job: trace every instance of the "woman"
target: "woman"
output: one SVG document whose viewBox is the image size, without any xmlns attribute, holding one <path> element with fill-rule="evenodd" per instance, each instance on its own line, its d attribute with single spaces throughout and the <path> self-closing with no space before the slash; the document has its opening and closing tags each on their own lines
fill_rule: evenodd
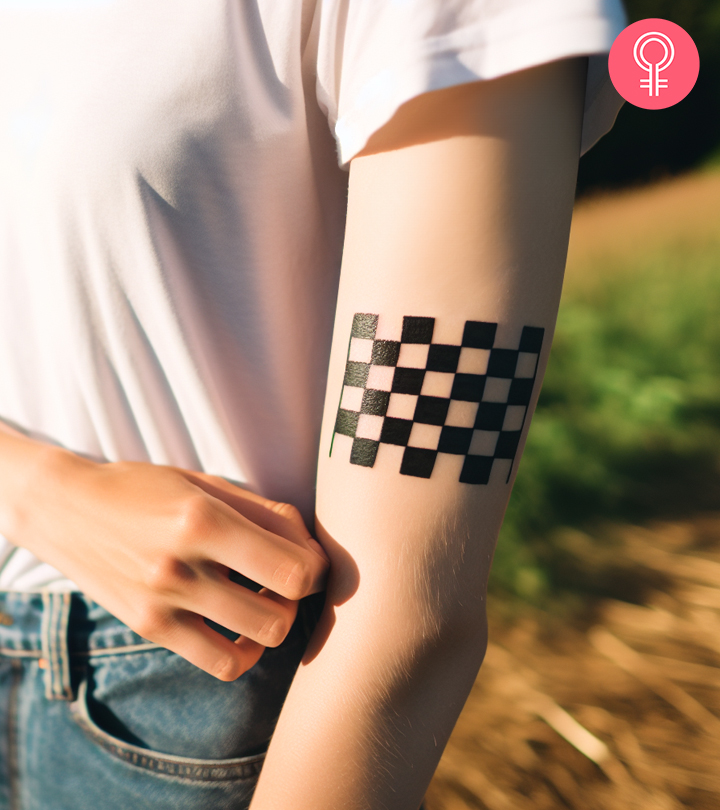
<svg viewBox="0 0 720 810">
<path fill-rule="evenodd" d="M 483 659 L 486 641 L 484 594 L 492 553 L 546 363 L 560 295 L 579 154 L 610 128 L 619 105 L 606 79 L 606 52 L 625 21 L 619 3 L 461 0 L 333 0 L 278 3 L 262 0 L 6 0 L 0 3 L 0 234 L 0 516 L 2 808 L 242 808 L 258 809 L 417 808 Z"/>
</svg>

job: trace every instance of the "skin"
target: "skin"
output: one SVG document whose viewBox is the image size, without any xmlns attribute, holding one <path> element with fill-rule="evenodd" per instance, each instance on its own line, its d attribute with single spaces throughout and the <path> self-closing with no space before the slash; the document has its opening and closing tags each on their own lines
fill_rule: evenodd
<svg viewBox="0 0 720 810">
<path fill-rule="evenodd" d="M 70 577 L 83 591 L 145 638 L 173 651 L 221 680 L 233 681 L 257 662 L 265 648 L 280 645 L 295 619 L 299 598 L 324 589 L 328 566 L 327 556 L 310 534 L 295 507 L 263 498 L 214 476 L 173 467 L 137 462 L 98 464 L 62 449 L 35 442 L 0 422 L 0 532 L 18 546 L 25 547 Z M 264 586 L 257 594 L 228 580 L 228 569 L 236 570 Z M 243 635 L 235 644 L 205 625 L 203 616 Z"/>
<path fill-rule="evenodd" d="M 319 455 L 316 519 L 316 535 L 332 559 L 326 608 L 285 702 L 251 806 L 252 810 L 417 809 L 481 665 L 487 642 L 485 595 L 490 563 L 510 491 L 504 475 L 485 486 L 460 484 L 452 456 L 440 455 L 429 480 L 399 474 L 399 449 L 381 444 L 373 468 L 349 464 L 350 438 L 336 434 L 331 457 L 329 447 L 341 389 L 353 314 L 362 311 L 400 320 L 404 314 L 434 316 L 437 329 L 459 329 L 467 319 L 499 322 L 510 347 L 524 325 L 544 326 L 546 337 L 539 365 L 539 380 L 546 365 L 560 297 L 578 165 L 586 59 L 556 62 L 494 80 L 426 94 L 406 104 L 351 163 L 347 229 Z"/>
<path fill-rule="evenodd" d="M 538 370 L 541 379 L 557 314 L 577 173 L 586 59 L 554 63 L 494 80 L 426 94 L 406 104 L 351 163 L 347 229 L 319 455 L 316 534 L 332 563 L 326 607 L 283 708 L 251 806 L 253 810 L 417 809 L 481 664 L 486 644 L 485 591 L 492 554 L 511 488 L 503 480 L 481 486 L 463 484 L 439 463 L 430 480 L 402 476 L 383 446 L 373 469 L 348 464 L 349 449 L 337 435 L 332 457 L 328 455 L 354 312 L 377 312 L 382 316 L 430 315 L 441 329 L 473 320 L 490 320 L 518 334 L 522 325 L 544 326 L 546 337 Z M 99 465 L 58 448 L 45 446 L 0 424 L 0 533 L 65 573 L 89 595 L 146 638 L 171 649 L 222 680 L 232 680 L 256 663 L 264 647 L 279 644 L 292 623 L 300 597 L 324 588 L 328 562 L 293 507 L 264 499 L 212 476 L 171 467 L 133 462 Z M 265 586 L 257 595 L 225 579 L 229 567 Z M 206 627 L 203 615 L 244 635 L 237 645 Z"/>
</svg>

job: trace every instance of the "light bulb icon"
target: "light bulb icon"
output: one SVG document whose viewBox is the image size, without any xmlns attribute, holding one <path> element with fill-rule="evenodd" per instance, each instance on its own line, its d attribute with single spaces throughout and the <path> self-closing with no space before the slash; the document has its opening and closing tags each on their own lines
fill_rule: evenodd
<svg viewBox="0 0 720 810">
<path fill-rule="evenodd" d="M 666 69 L 673 62 L 675 55 L 675 50 L 672 40 L 666 34 L 656 31 L 645 33 L 638 37 L 634 44 L 633 53 L 634 60 L 640 68 L 648 73 L 648 77 L 640 80 L 640 87 L 648 90 L 648 96 L 660 96 L 660 89 L 667 89 L 669 80 L 660 78 L 660 72 Z M 650 61 L 645 55 L 645 47 L 652 42 L 658 43 L 663 47 L 664 52 L 661 58 L 655 62 Z"/>
</svg>

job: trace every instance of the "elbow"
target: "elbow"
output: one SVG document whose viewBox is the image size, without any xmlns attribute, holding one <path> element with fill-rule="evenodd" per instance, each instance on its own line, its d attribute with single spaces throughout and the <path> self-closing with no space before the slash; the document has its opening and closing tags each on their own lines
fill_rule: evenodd
<svg viewBox="0 0 720 810">
<path fill-rule="evenodd" d="M 410 649 L 405 650 L 406 675 L 413 680 L 427 677 L 444 679 L 449 677 L 453 679 L 462 676 L 462 681 L 469 690 L 483 663 L 488 643 L 487 623 L 476 616 L 464 618 L 456 618 L 450 621 L 437 621 L 434 632 L 428 633 L 422 638 L 415 637 L 410 643 Z"/>
<path fill-rule="evenodd" d="M 395 612 L 396 629 L 404 644 L 408 646 L 413 657 L 456 661 L 463 660 L 479 669 L 486 653 L 488 641 L 488 627 L 484 599 L 481 606 L 474 604 L 471 608 L 461 604 L 455 605 L 451 611 L 437 600 L 430 602 L 414 603 L 409 610 Z"/>
<path fill-rule="evenodd" d="M 435 645 L 440 654 L 454 656 L 467 656 L 477 661 L 478 669 L 484 658 L 487 649 L 488 639 L 488 628 L 486 612 L 483 605 L 482 609 L 471 611 L 458 611 L 450 617 L 436 618 Z"/>
<path fill-rule="evenodd" d="M 469 566 L 460 574 L 456 565 L 449 571 L 438 567 L 421 569 L 414 578 L 414 588 L 407 588 L 408 599 L 416 624 L 429 643 L 446 654 L 469 653 L 482 660 L 487 647 L 488 639 L 486 572 Z"/>
</svg>

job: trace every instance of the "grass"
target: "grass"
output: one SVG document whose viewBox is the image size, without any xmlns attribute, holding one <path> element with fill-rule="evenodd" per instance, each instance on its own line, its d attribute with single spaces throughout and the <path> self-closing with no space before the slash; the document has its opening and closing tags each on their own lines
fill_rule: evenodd
<svg viewBox="0 0 720 810">
<path fill-rule="evenodd" d="M 684 179 L 669 194 L 666 186 L 590 203 L 578 215 L 579 228 L 570 256 L 569 275 L 548 370 L 496 554 L 491 581 L 492 592 L 539 603 L 570 596 L 583 599 L 591 595 L 632 598 L 632 581 L 615 565 L 611 534 L 601 528 L 612 522 L 677 517 L 720 508 L 720 240 L 702 222 L 718 221 L 720 194 L 689 194 Z M 696 213 L 677 206 L 678 198 L 703 201 Z M 720 175 L 709 173 L 699 181 L 720 191 Z M 592 235 L 592 216 L 604 232 Z M 652 216 L 643 218 L 642 211 L 655 210 L 655 235 Z M 613 229 L 613 207 L 621 212 Z M 632 221 L 640 226 L 633 243 Z M 658 195 L 666 202 L 658 208 Z"/>
</svg>

